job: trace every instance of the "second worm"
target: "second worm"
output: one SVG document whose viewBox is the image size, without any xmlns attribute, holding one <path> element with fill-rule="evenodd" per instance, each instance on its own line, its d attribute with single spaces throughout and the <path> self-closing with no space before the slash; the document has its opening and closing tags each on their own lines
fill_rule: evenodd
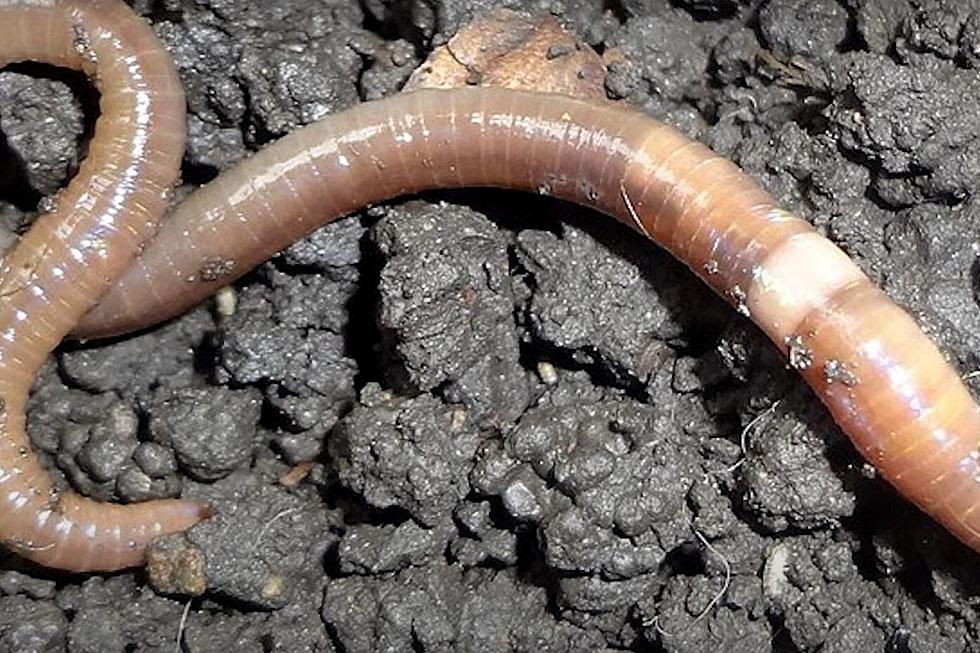
<svg viewBox="0 0 980 653">
<path fill-rule="evenodd" d="M 0 0 L 0 67 L 15 61 L 40 61 L 85 72 L 101 92 L 101 111 L 87 156 L 74 179 L 58 196 L 53 210 L 40 217 L 0 265 L 0 539 L 6 547 L 42 565 L 76 571 L 110 570 L 142 564 L 147 544 L 161 534 L 188 528 L 207 514 L 207 507 L 194 501 L 161 500 L 135 505 L 102 504 L 55 486 L 32 452 L 25 430 L 25 405 L 34 375 L 53 348 L 129 264 L 165 208 L 167 191 L 177 178 L 184 139 L 184 95 L 170 58 L 147 24 L 117 0 Z"/>
<path fill-rule="evenodd" d="M 202 188 L 181 205 L 123 280 L 83 322 L 75 335 L 91 337 L 120 333 L 172 317 L 325 222 L 387 198 L 437 188 L 475 186 L 524 189 L 575 201 L 619 218 L 671 252 L 745 316 L 750 317 L 789 358 L 860 451 L 894 487 L 968 545 L 980 552 L 980 409 L 954 371 L 909 316 L 869 281 L 845 254 L 804 222 L 775 206 L 770 196 L 732 163 L 655 120 L 631 110 L 561 97 L 506 90 L 466 88 L 448 91 L 420 91 L 362 105 L 295 132 Z"/>
</svg>

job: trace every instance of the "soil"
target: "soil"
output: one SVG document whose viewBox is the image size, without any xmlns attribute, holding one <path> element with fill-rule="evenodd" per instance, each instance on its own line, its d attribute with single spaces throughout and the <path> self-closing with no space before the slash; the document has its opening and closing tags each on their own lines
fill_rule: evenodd
<svg viewBox="0 0 980 653">
<path fill-rule="evenodd" d="M 433 193 L 376 206 L 318 231 L 239 282 L 235 314 L 219 318 L 208 306 L 132 338 L 63 347 L 38 379 L 28 424 L 35 447 L 66 484 L 103 500 L 132 501 L 181 493 L 211 500 L 217 517 L 154 551 L 188 562 L 152 573 L 158 594 L 141 571 L 87 577 L 55 574 L 8 555 L 0 560 L 0 651 L 562 651 L 914 653 L 980 651 L 978 557 L 892 492 L 870 469 L 760 332 L 708 292 L 684 267 L 605 217 L 545 198 L 483 190 Z M 980 3 L 957 0 L 626 0 L 529 2 L 507 6 L 554 15 L 610 62 L 604 88 L 734 159 L 792 210 L 812 221 L 919 320 L 964 375 L 980 368 L 980 102 Z M 427 54 L 496 2 L 301 0 L 137 0 L 177 60 L 188 92 L 190 140 L 183 172 L 190 189 L 276 137 L 359 101 L 396 93 Z M 13 230 L 32 219 L 38 202 L 68 180 L 97 111 L 84 79 L 47 68 L 20 64 L 0 74 L 0 220 Z"/>
</svg>

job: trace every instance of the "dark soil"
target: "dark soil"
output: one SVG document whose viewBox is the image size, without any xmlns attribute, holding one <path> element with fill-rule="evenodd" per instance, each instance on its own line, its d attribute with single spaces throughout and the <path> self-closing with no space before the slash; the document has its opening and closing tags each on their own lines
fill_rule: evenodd
<svg viewBox="0 0 980 653">
<path fill-rule="evenodd" d="M 208 592 L 197 599 L 158 595 L 140 572 L 88 577 L 57 575 L 8 556 L 0 561 L 0 651 L 556 651 L 915 653 L 980 651 L 980 560 L 875 478 L 803 384 L 756 329 L 710 293 L 679 264 L 604 217 L 554 201 L 500 191 L 440 192 L 374 207 L 317 232 L 242 281 L 235 316 L 217 321 L 207 307 L 138 336 L 104 344 L 65 346 L 37 383 L 29 424 L 35 446 L 63 478 L 80 492 L 106 500 L 132 501 L 181 493 L 210 499 L 218 515 L 186 536 L 204 555 Z M 925 326 L 964 375 L 980 367 L 980 77 L 980 2 L 960 0 L 651 0 L 529 2 L 516 8 L 552 12 L 594 47 L 623 54 L 609 72 L 606 88 L 737 161 L 788 207 L 816 223 Z M 200 185 L 262 144 L 332 111 L 395 92 L 430 50 L 495 1 L 331 0 L 137 0 L 178 60 L 191 109 L 184 181 Z M 0 218 L 12 229 L 31 218 L 38 200 L 66 183 L 95 112 L 84 79 L 23 64 L 0 74 Z M 316 461 L 298 484 L 277 481 L 295 465 Z"/>
</svg>

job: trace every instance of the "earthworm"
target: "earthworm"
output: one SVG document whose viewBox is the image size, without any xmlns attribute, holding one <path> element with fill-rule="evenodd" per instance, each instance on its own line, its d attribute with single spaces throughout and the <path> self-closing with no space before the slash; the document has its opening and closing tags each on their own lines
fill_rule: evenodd
<svg viewBox="0 0 980 653">
<path fill-rule="evenodd" d="M 371 203 L 428 189 L 470 186 L 501 187 L 534 191 L 587 205 L 614 216 L 670 251 L 740 312 L 757 323 L 808 382 L 861 452 L 898 490 L 974 549 L 980 549 L 978 501 L 980 409 L 933 343 L 842 252 L 803 221 L 778 208 L 767 193 L 729 161 L 642 113 L 612 105 L 508 89 L 425 90 L 364 104 L 293 133 L 196 192 L 178 208 L 134 267 L 74 332 L 82 338 L 119 333 L 170 318 L 323 223 Z M 4 434 L 0 473 L 5 509 L 0 518 L 0 533 L 8 545 L 39 563 L 71 569 L 113 569 L 139 564 L 150 536 L 185 529 L 206 515 L 205 505 L 187 501 L 152 502 L 135 506 L 99 505 L 54 489 L 27 448 L 23 410 L 30 379 L 48 353 L 128 263 L 160 211 L 181 151 L 180 89 L 168 59 L 147 28 L 120 7 L 106 2 L 0 1 L 2 61 L 36 59 L 87 71 L 101 87 L 103 112 L 89 154 L 78 176 L 4 263 L 0 317 L 0 393 Z"/>
<path fill-rule="evenodd" d="M 25 428 L 25 403 L 35 374 L 53 348 L 124 271 L 166 207 L 168 192 L 179 171 L 185 133 L 183 92 L 170 57 L 147 24 L 116 0 L 0 0 L 0 66 L 19 61 L 36 61 L 85 72 L 99 90 L 101 112 L 87 155 L 75 177 L 0 264 L 0 539 L 7 548 L 42 565 L 74 571 L 112 570 L 141 564 L 148 541 L 161 534 L 185 529 L 206 516 L 207 507 L 194 501 L 163 500 L 134 505 L 101 504 L 68 491 L 58 490 L 31 451 Z"/>
<path fill-rule="evenodd" d="M 906 312 L 879 290 L 846 254 L 802 220 L 777 207 L 770 195 L 733 163 L 640 112 L 614 105 L 506 89 L 463 88 L 452 90 L 423 90 L 365 103 L 294 132 L 199 189 L 179 206 L 138 260 L 75 332 L 81 338 L 117 334 L 174 316 L 313 229 L 371 203 L 424 190 L 451 187 L 498 187 L 528 190 L 577 202 L 614 216 L 671 252 L 742 314 L 754 320 L 799 371 L 861 453 L 895 488 L 973 549 L 980 550 L 980 410 L 954 370 Z"/>
</svg>

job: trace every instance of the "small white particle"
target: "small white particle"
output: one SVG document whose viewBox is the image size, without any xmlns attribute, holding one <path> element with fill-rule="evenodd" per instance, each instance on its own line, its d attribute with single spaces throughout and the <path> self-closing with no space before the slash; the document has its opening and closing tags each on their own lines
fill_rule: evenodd
<svg viewBox="0 0 980 653">
<path fill-rule="evenodd" d="M 18 321 L 22 321 L 26 320 L 27 316 L 26 312 L 22 310 L 17 310 L 15 313 L 15 317 Z"/>
<path fill-rule="evenodd" d="M 762 586 L 765 596 L 769 598 L 775 598 L 781 596 L 790 586 L 787 573 L 789 569 L 791 552 L 789 547 L 784 544 L 777 544 L 771 550 L 764 564 L 762 575 Z"/>
<path fill-rule="evenodd" d="M 550 362 L 544 361 L 540 361 L 537 365 L 537 371 L 539 376 L 544 383 L 548 385 L 555 385 L 559 379 L 557 369 Z"/>
<path fill-rule="evenodd" d="M 726 292 L 731 299 L 735 306 L 737 312 L 746 317 L 751 317 L 751 313 L 746 301 L 747 296 L 744 290 L 738 285 L 736 285 Z"/>
<path fill-rule="evenodd" d="M 790 367 L 797 370 L 807 370 L 813 363 L 813 358 L 812 351 L 805 345 L 801 336 L 797 334 L 786 337 L 784 341 L 787 347 Z"/>
<path fill-rule="evenodd" d="M 853 373 L 846 369 L 845 363 L 836 359 L 828 359 L 824 364 L 824 372 L 825 382 L 828 384 L 839 382 L 848 387 L 853 387 L 859 382 Z"/>
<path fill-rule="evenodd" d="M 52 273 L 56 278 L 61 279 L 65 278 L 65 273 L 62 268 L 56 266 L 56 267 L 52 268 Z"/>
<path fill-rule="evenodd" d="M 345 155 L 341 154 L 338 157 L 338 162 L 340 166 L 345 167 L 349 167 L 350 165 L 350 161 Z"/>
</svg>

